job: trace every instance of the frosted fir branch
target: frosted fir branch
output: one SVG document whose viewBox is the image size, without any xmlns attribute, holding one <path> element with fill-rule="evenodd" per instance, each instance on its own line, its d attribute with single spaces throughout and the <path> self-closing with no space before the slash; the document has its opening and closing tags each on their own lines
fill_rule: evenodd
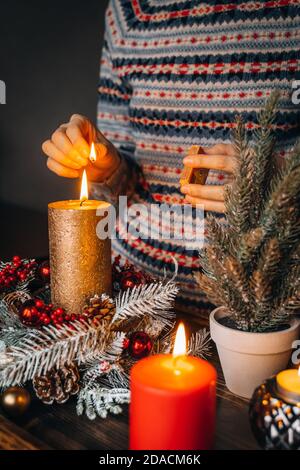
<svg viewBox="0 0 300 470">
<path fill-rule="evenodd" d="M 178 288 L 175 283 L 171 282 L 166 283 L 157 282 L 146 285 L 135 286 L 132 290 L 128 289 L 124 292 L 120 292 L 116 300 L 116 312 L 113 318 L 112 323 L 140 317 L 147 316 L 157 319 L 164 322 L 165 326 L 169 326 L 174 315 L 171 311 L 175 298 L 178 292 Z"/>
<path fill-rule="evenodd" d="M 114 362 L 119 359 L 123 352 L 123 345 L 125 337 L 125 333 L 123 332 L 115 332 L 117 333 L 113 333 L 112 339 L 110 345 L 109 343 L 105 351 L 101 352 L 102 353 L 98 356 L 101 362 L 102 361 Z"/>
<path fill-rule="evenodd" d="M 3 341 L 7 347 L 9 347 L 17 345 L 23 336 L 24 337 L 30 331 L 36 331 L 24 325 L 23 325 L 19 318 L 19 316 L 10 310 L 9 301 L 9 297 L 7 301 L 0 300 L 0 341 Z"/>
<path fill-rule="evenodd" d="M 201 329 L 203 330 L 199 330 L 193 334 L 189 340 L 188 345 L 188 355 L 191 355 L 203 358 L 205 358 L 211 355 L 211 351 L 210 332 L 205 329 Z"/>
<path fill-rule="evenodd" d="M 76 321 L 72 323 L 72 329 L 67 325 L 63 325 L 59 329 L 52 326 L 45 327 L 40 330 L 32 330 L 20 340 L 17 346 L 13 346 L 8 350 L 7 355 L 11 362 L 5 367 L 0 370 L 0 386 L 5 387 L 24 383 L 38 375 L 43 375 L 48 371 L 54 367 L 60 368 L 66 363 L 77 361 L 78 365 L 95 355 L 105 348 L 110 336 L 106 323 L 98 325 L 92 325 Z"/>
<path fill-rule="evenodd" d="M 191 355 L 199 357 L 205 358 L 211 355 L 211 351 L 210 334 L 206 329 L 202 329 L 193 333 L 188 342 L 187 351 L 187 355 Z M 172 330 L 163 337 L 156 342 L 155 348 L 153 351 L 154 354 L 168 354 L 172 352 L 174 345 L 176 334 L 176 330 Z"/>
<path fill-rule="evenodd" d="M 10 311 L 10 307 L 6 301 L 2 300 L 0 300 L 0 329 L 7 328 L 20 328 L 24 329 L 25 327 L 24 326 L 17 315 Z"/>
<path fill-rule="evenodd" d="M 85 365 L 85 371 L 82 378 L 82 382 L 84 387 L 92 388 L 97 381 L 101 375 L 109 373 L 115 366 L 115 364 L 120 358 L 123 352 L 123 344 L 125 337 L 125 333 L 121 332 L 116 332 L 118 333 L 114 333 L 113 338 L 111 342 L 108 346 L 106 350 L 94 356 L 92 360 L 88 360 Z"/>
<path fill-rule="evenodd" d="M 142 328 L 144 332 L 153 338 L 158 338 L 162 334 L 166 327 L 165 322 L 161 321 L 157 319 L 150 318 L 143 322 Z M 170 327 L 171 330 L 175 324 L 175 317 L 173 321 L 171 322 L 173 323 L 167 326 Z"/>
<path fill-rule="evenodd" d="M 94 420 L 98 416 L 104 419 L 107 417 L 108 413 L 117 414 L 121 413 L 123 408 L 119 405 L 128 404 L 130 400 L 130 391 L 126 388 L 117 388 L 113 389 L 105 388 L 99 385 L 92 389 L 84 388 L 79 392 L 76 410 L 78 415 L 80 416 L 85 413 L 90 420 Z"/>
</svg>

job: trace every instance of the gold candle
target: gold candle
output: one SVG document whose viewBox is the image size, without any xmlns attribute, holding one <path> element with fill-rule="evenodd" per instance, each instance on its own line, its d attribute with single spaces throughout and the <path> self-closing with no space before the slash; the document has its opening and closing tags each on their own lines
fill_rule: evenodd
<svg viewBox="0 0 300 470">
<path fill-rule="evenodd" d="M 51 293 L 52 303 L 57 307 L 61 307 L 70 313 L 80 314 L 87 301 L 96 294 L 106 293 L 111 294 L 112 283 L 111 260 L 111 241 L 109 237 L 103 239 L 97 238 L 96 227 L 102 216 L 98 217 L 95 212 L 99 209 L 109 210 L 110 203 L 86 199 L 87 195 L 82 194 L 87 190 L 86 175 L 84 171 L 81 199 L 76 200 L 53 202 L 48 205 L 49 241 L 51 276 Z"/>
</svg>

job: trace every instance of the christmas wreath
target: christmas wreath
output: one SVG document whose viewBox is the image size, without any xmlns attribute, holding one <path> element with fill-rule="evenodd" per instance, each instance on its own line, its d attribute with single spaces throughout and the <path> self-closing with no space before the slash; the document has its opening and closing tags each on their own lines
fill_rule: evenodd
<svg viewBox="0 0 300 470">
<path fill-rule="evenodd" d="M 0 387 L 5 388 L 31 381 L 36 394 L 45 404 L 65 403 L 71 395 L 77 395 L 77 415 L 85 414 L 90 419 L 94 419 L 98 416 L 105 418 L 109 412 L 117 414 L 122 411 L 120 405 L 129 402 L 129 370 L 136 361 L 150 354 L 170 352 L 172 346 L 175 318 L 172 308 L 178 289 L 174 279 L 159 281 L 149 277 L 127 262 L 122 264 L 120 257 L 116 258 L 113 264 L 113 282 L 114 294 L 112 298 L 104 294 L 91 298 L 80 314 L 71 313 L 52 305 L 50 299 L 50 269 L 47 261 L 40 262 L 15 256 L 10 262 L 0 264 Z M 207 330 L 201 330 L 193 334 L 189 342 L 189 353 L 198 356 L 209 354 L 209 339 Z"/>
</svg>

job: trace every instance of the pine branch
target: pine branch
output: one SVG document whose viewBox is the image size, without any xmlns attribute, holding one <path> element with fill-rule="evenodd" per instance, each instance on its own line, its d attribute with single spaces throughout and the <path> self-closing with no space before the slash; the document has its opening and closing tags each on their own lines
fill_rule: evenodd
<svg viewBox="0 0 300 470">
<path fill-rule="evenodd" d="M 238 258 L 242 264 L 247 273 L 250 275 L 255 267 L 255 263 L 261 248 L 264 235 L 263 229 L 260 227 L 258 227 L 249 231 L 242 236 L 240 241 L 240 245 L 238 249 Z"/>
<path fill-rule="evenodd" d="M 269 315 L 272 308 L 273 299 L 277 292 L 274 292 L 274 288 L 276 279 L 279 275 L 280 269 L 281 255 L 278 242 L 276 239 L 270 239 L 267 243 L 258 264 L 257 268 L 254 272 L 250 281 L 251 286 L 255 303 L 254 308 L 254 318 L 252 327 L 256 328 L 260 326 L 262 321 Z"/>
<path fill-rule="evenodd" d="M 0 370 L 0 387 L 5 387 L 18 384 L 23 383 L 37 375 L 43 375 L 55 366 L 58 368 L 65 364 L 75 361 L 80 364 L 100 351 L 104 349 L 109 339 L 108 323 L 104 322 L 99 325 L 91 325 L 77 321 L 72 323 L 72 329 L 67 325 L 63 325 L 59 329 L 52 326 L 45 327 L 41 330 L 29 331 L 27 335 L 21 338 L 18 346 L 13 346 L 8 350 L 7 355 L 11 362 L 5 367 Z"/>
<path fill-rule="evenodd" d="M 234 172 L 233 183 L 225 192 L 225 204 L 228 222 L 232 232 L 237 238 L 243 233 L 250 229 L 251 225 L 252 213 L 251 208 L 253 200 L 252 193 L 253 195 L 254 179 L 252 151 L 249 146 L 244 123 L 241 117 L 238 115 L 236 122 L 236 128 L 233 132 L 233 145 L 235 149 L 236 159 L 236 167 Z"/>
<path fill-rule="evenodd" d="M 118 295 L 116 302 L 116 312 L 112 321 L 114 323 L 130 319 L 131 318 L 137 318 L 145 316 L 149 316 L 151 318 L 158 319 L 168 326 L 175 315 L 171 312 L 172 305 L 178 292 L 178 287 L 172 282 L 164 283 L 160 282 L 156 282 L 146 285 L 142 285 L 136 286 L 132 289 L 128 289 Z"/>
<path fill-rule="evenodd" d="M 30 331 L 35 331 L 30 328 L 23 325 L 19 318 L 19 316 L 11 311 L 10 306 L 13 298 L 15 302 L 16 296 L 12 293 L 5 297 L 6 300 L 0 300 L 0 341 L 3 341 L 7 347 L 13 346 L 18 344 L 21 339 Z M 20 301 L 20 293 L 18 290 L 17 297 Z"/>
<path fill-rule="evenodd" d="M 211 351 L 210 336 L 209 332 L 205 329 L 196 332 L 192 335 L 189 341 L 188 346 L 188 354 L 191 355 L 199 357 L 204 358 L 211 355 Z"/>
<path fill-rule="evenodd" d="M 278 290 L 280 294 L 279 301 L 276 297 L 277 305 L 276 304 L 277 310 L 287 313 L 300 313 L 300 263 L 298 262 L 291 267 L 286 277 L 282 278 L 282 284 Z"/>
<path fill-rule="evenodd" d="M 297 244 L 300 236 L 299 215 L 300 217 L 300 142 L 288 159 L 287 163 L 283 168 L 279 176 L 274 181 L 268 203 L 261 218 L 261 225 L 267 237 L 271 237 L 278 236 L 280 243 L 281 251 L 289 250 L 291 241 L 293 240 L 293 245 Z"/>
<path fill-rule="evenodd" d="M 85 371 L 82 378 L 82 382 L 85 387 L 89 388 L 93 388 L 101 375 L 106 374 L 111 370 L 113 364 L 119 361 L 123 352 L 123 345 L 125 337 L 125 333 L 121 332 L 117 332 L 112 334 L 111 342 L 104 351 L 102 351 L 95 355 L 92 359 L 88 360 L 85 364 Z"/>
<path fill-rule="evenodd" d="M 266 199 L 268 196 L 271 183 L 275 168 L 274 166 L 273 149 L 274 151 L 275 138 L 273 130 L 273 124 L 277 115 L 277 109 L 280 96 L 279 90 L 272 93 L 267 101 L 265 106 L 258 116 L 258 121 L 259 127 L 254 132 L 254 148 L 255 185 L 253 188 L 255 195 L 255 204 L 252 209 L 255 216 L 255 221 L 258 221 L 265 204 Z"/>
<path fill-rule="evenodd" d="M 224 254 L 228 254 L 232 253 L 232 234 L 228 227 L 223 224 L 216 218 L 208 214 L 206 218 L 205 223 L 206 235 L 207 243 L 212 243 L 218 247 L 219 251 Z"/>
<path fill-rule="evenodd" d="M 118 414 L 122 412 L 120 405 L 129 403 L 130 399 L 130 393 L 127 388 L 111 389 L 102 387 L 99 385 L 91 389 L 84 388 L 79 392 L 77 404 L 77 414 L 81 416 L 84 412 L 90 420 L 94 420 L 98 416 L 102 418 L 106 418 L 109 412 L 114 414 Z"/>
</svg>

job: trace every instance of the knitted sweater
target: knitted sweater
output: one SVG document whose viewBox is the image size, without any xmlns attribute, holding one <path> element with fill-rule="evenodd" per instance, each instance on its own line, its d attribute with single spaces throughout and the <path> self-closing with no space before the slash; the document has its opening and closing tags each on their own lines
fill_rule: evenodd
<svg viewBox="0 0 300 470">
<path fill-rule="evenodd" d="M 298 0 L 256 1 L 252 0 L 216 1 L 202 2 L 187 0 L 111 0 L 106 13 L 106 31 L 100 71 L 98 114 L 98 127 L 118 149 L 132 175 L 133 161 L 143 171 L 130 202 L 148 205 L 155 203 L 181 204 L 183 197 L 180 192 L 179 181 L 183 157 L 191 145 L 211 146 L 221 142 L 230 143 L 230 132 L 234 125 L 236 112 L 243 114 L 249 132 L 256 124 L 256 113 L 264 104 L 265 100 L 273 89 L 278 88 L 283 92 L 276 127 L 280 143 L 277 151 L 283 156 L 291 148 L 299 131 L 299 107 L 291 101 L 292 83 L 300 73 L 300 10 Z M 179 240 L 156 239 L 152 236 L 139 238 L 128 235 L 112 241 L 114 252 L 122 255 L 142 269 L 161 277 L 165 268 L 170 275 L 174 270 L 174 257 L 179 265 L 178 279 L 181 284 L 181 296 L 188 311 L 191 306 L 199 309 L 206 305 L 205 297 L 199 292 L 193 278 L 193 271 L 199 269 L 198 247 Z M 211 170 L 206 184 L 223 184 L 229 178 L 221 172 Z M 94 197 L 103 198 L 101 185 L 93 184 Z M 157 226 L 160 222 L 151 215 L 150 226 Z M 145 217 L 140 228 L 142 234 L 149 221 Z M 125 226 L 121 227 L 120 232 L 125 232 Z"/>
</svg>

